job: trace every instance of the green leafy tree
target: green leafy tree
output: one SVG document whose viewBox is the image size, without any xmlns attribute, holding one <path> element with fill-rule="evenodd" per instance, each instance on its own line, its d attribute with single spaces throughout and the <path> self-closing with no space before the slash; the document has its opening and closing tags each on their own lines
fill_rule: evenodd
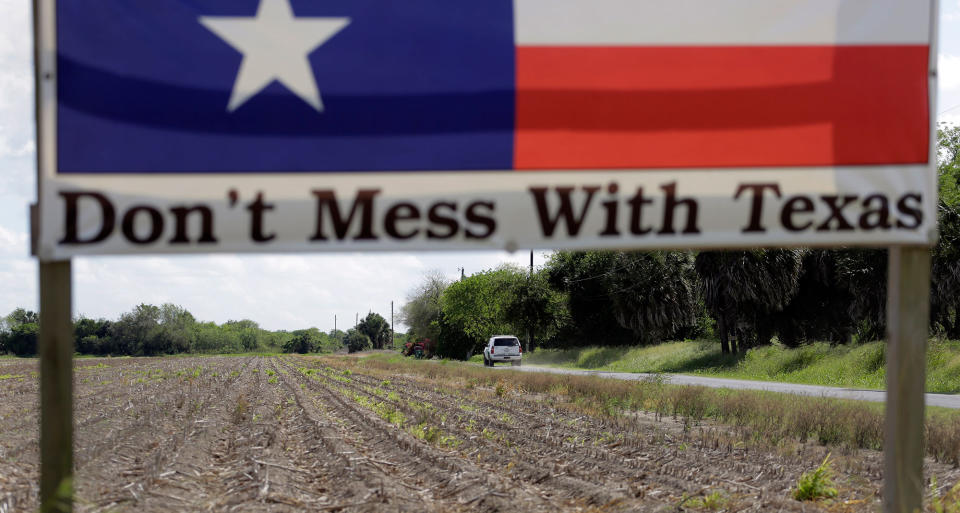
<svg viewBox="0 0 960 513">
<path fill-rule="evenodd" d="M 37 312 L 32 311 L 21 308 L 17 308 L 8 315 L 0 319 L 0 353 L 6 352 L 21 356 L 31 356 L 37 354 L 37 341 L 39 329 L 39 316 Z"/>
<path fill-rule="evenodd" d="M 7 315 L 6 320 L 7 327 L 12 330 L 16 326 L 24 324 L 39 324 L 39 314 L 36 312 L 22 308 L 17 308 Z"/>
<path fill-rule="evenodd" d="M 159 354 L 162 347 L 160 325 L 161 309 L 154 305 L 140 304 L 130 312 L 122 314 L 120 318 L 112 325 L 110 335 L 114 340 L 120 353 L 130 355 L 152 355 Z"/>
<path fill-rule="evenodd" d="M 511 273 L 508 297 L 504 306 L 504 312 L 507 322 L 513 326 L 512 331 L 517 334 L 527 334 L 526 351 L 536 349 L 538 339 L 547 340 L 556 335 L 567 316 L 566 307 L 566 298 L 563 293 L 553 289 L 549 284 L 547 272 L 543 270 L 532 273 L 510 268 Z"/>
<path fill-rule="evenodd" d="M 81 315 L 74 322 L 75 349 L 78 353 L 103 355 L 112 353 L 110 333 L 112 323 L 104 319 L 92 319 Z"/>
<path fill-rule="evenodd" d="M 938 182 L 939 187 L 938 216 L 939 240 L 932 253 L 931 308 L 931 320 L 934 328 L 942 330 L 949 338 L 956 339 L 960 338 L 960 127 L 941 124 L 937 129 L 938 152 Z"/>
<path fill-rule="evenodd" d="M 402 350 L 409 341 L 413 340 L 409 333 L 402 333 L 394 332 L 394 344 L 393 349 Z M 435 340 L 434 338 L 429 340 Z"/>
<path fill-rule="evenodd" d="M 224 329 L 213 322 L 197 322 L 194 328 L 194 351 L 201 353 L 226 353 L 238 352 L 241 350 L 240 339 L 236 333 L 229 330 Z"/>
<path fill-rule="evenodd" d="M 465 341 L 457 337 L 450 338 L 451 333 L 464 334 L 472 342 L 463 354 L 454 357 L 464 360 L 480 350 L 490 335 L 510 333 L 514 328 L 506 313 L 507 304 L 511 301 L 513 278 L 517 271 L 509 266 L 502 266 L 496 269 L 482 272 L 453 283 L 445 290 L 441 299 L 442 321 L 447 327 L 446 331 L 441 327 L 437 350 L 440 355 L 456 353 L 443 346 L 451 344 L 458 345 Z"/>
<path fill-rule="evenodd" d="M 297 353 L 304 354 L 318 351 L 324 342 L 325 335 L 316 328 L 308 328 L 292 332 L 293 337 L 283 345 L 283 352 L 288 353 Z"/>
<path fill-rule="evenodd" d="M 10 331 L 5 344 L 8 351 L 19 356 L 28 356 L 37 355 L 37 347 L 39 327 L 37 323 L 29 322 L 14 326 Z"/>
<path fill-rule="evenodd" d="M 37 312 L 32 311 L 21 308 L 17 308 L 6 316 L 0 319 L 0 352 L 8 352 L 20 356 L 31 356 L 37 354 L 38 349 L 37 343 L 39 328 L 39 316 Z"/>
<path fill-rule="evenodd" d="M 327 334 L 329 339 L 337 345 L 338 349 L 346 347 L 344 342 L 346 334 L 343 330 L 335 329 L 331 329 L 329 333 Z"/>
<path fill-rule="evenodd" d="M 317 348 L 317 352 L 326 353 L 334 353 L 342 350 L 344 347 L 343 340 L 332 337 L 328 334 L 318 330 L 319 334 Z"/>
<path fill-rule="evenodd" d="M 169 303 L 160 306 L 158 343 L 154 350 L 161 353 L 172 354 L 187 352 L 191 351 L 194 339 L 196 321 L 193 315 L 183 307 Z"/>
<path fill-rule="evenodd" d="M 264 342 L 263 339 L 263 331 L 256 322 L 246 319 L 242 320 L 230 320 L 223 324 L 223 328 L 235 333 L 240 345 L 241 349 L 248 352 L 258 350 Z"/>
<path fill-rule="evenodd" d="M 277 352 L 282 351 L 284 346 L 293 338 L 293 334 L 284 330 L 272 331 L 268 331 L 264 330 L 262 339 L 263 345 L 263 349 L 268 351 Z"/>
<path fill-rule="evenodd" d="M 937 136 L 938 189 L 939 199 L 944 203 L 950 205 L 960 205 L 960 126 L 952 126 L 941 122 L 937 131 Z"/>
<path fill-rule="evenodd" d="M 449 284 L 445 277 L 438 271 L 434 271 L 425 275 L 422 282 L 408 295 L 407 302 L 401 307 L 399 320 L 409 327 L 408 335 L 416 340 L 428 338 L 435 341 L 439 336 L 439 319 L 441 311 L 441 297 Z"/>
<path fill-rule="evenodd" d="M 475 338 L 466 333 L 459 324 L 450 322 L 442 311 L 437 322 L 439 339 L 436 345 L 436 353 L 439 357 L 448 359 L 465 360 L 470 358 L 477 350 L 477 344 Z"/>
<path fill-rule="evenodd" d="M 6 316 L 0 316 L 0 354 L 8 353 L 7 342 L 10 334 L 10 330 L 7 324 L 7 320 Z"/>
<path fill-rule="evenodd" d="M 558 324 L 558 334 L 547 343 L 554 347 L 568 347 L 588 345 L 624 345 L 633 342 L 633 333 L 619 323 L 615 315 L 611 295 L 610 274 L 618 270 L 616 253 L 611 251 L 557 251 L 549 257 L 545 270 L 550 286 L 565 295 L 566 303 L 565 314 L 570 321 Z"/>
<path fill-rule="evenodd" d="M 346 332 L 345 343 L 349 352 L 352 353 L 366 350 L 372 348 L 371 340 L 366 334 L 361 332 L 352 328 Z"/>
<path fill-rule="evenodd" d="M 390 327 L 388 322 L 379 314 L 370 312 L 365 318 L 361 320 L 356 329 L 367 336 L 370 340 L 374 349 L 382 349 L 390 342 Z"/>
</svg>

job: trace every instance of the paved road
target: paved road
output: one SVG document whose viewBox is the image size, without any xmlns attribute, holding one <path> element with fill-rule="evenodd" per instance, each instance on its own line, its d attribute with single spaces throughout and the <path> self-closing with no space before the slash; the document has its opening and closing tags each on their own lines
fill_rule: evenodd
<svg viewBox="0 0 960 513">
<path fill-rule="evenodd" d="M 760 390 L 810 396 L 828 397 L 877 402 L 885 402 L 885 392 L 883 391 L 771 382 L 705 377 L 677 374 L 661 374 L 666 383 L 681 385 L 695 385 L 716 388 L 724 388 L 748 390 Z M 502 366 L 495 367 L 502 370 L 516 370 L 528 372 L 541 372 L 571 375 L 589 375 L 622 380 L 641 380 L 655 378 L 654 374 L 596 371 L 551 367 L 535 365 L 524 365 L 520 367 Z M 936 394 L 926 394 L 926 405 L 956 409 L 960 409 L 960 395 Z"/>
</svg>

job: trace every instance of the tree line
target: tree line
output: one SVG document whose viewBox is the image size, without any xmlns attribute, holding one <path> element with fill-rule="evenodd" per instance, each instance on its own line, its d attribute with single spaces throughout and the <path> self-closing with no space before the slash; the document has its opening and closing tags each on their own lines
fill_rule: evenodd
<svg viewBox="0 0 960 513">
<path fill-rule="evenodd" d="M 480 351 L 487 338 L 495 334 L 515 334 L 526 340 L 528 348 L 597 345 L 653 344 L 666 340 L 704 337 L 715 338 L 724 353 L 736 353 L 773 342 L 774 337 L 790 348 L 813 340 L 840 343 L 883 338 L 886 328 L 886 249 L 841 248 L 828 250 L 799 248 L 737 251 L 561 251 L 553 253 L 544 267 L 531 272 L 508 264 L 449 283 L 439 274 L 428 275 L 409 296 L 400 313 L 412 339 L 430 339 L 441 357 L 466 358 Z M 939 201 L 938 206 L 939 243 L 931 249 L 932 259 L 930 331 L 953 339 L 960 338 L 960 128 L 941 126 L 938 132 Z"/>
<path fill-rule="evenodd" d="M 272 331 L 263 329 L 253 320 L 231 320 L 221 324 L 199 321 L 183 307 L 169 303 L 158 306 L 145 304 L 138 305 L 115 320 L 97 319 L 81 316 L 74 320 L 74 335 L 75 351 L 81 355 L 146 356 L 186 353 L 236 353 L 243 352 L 328 353 L 346 349 L 352 352 L 372 348 L 384 348 L 390 341 L 390 324 L 379 314 L 370 312 L 355 329 L 324 332 L 314 327 L 291 331 Z M 37 355 L 38 336 L 41 319 L 39 313 L 22 308 L 18 308 L 6 316 L 0 318 L 0 352 L 23 356 Z"/>
</svg>

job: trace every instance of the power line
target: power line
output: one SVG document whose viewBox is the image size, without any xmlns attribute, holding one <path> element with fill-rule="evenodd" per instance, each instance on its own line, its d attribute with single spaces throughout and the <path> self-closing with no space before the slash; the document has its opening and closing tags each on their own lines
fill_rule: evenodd
<svg viewBox="0 0 960 513">
<path fill-rule="evenodd" d="M 633 262 L 629 262 L 621 266 L 611 269 L 600 274 L 583 278 L 579 278 L 574 280 L 565 280 L 566 284 L 579 283 L 577 282 L 587 281 L 608 276 L 615 272 L 631 266 L 633 265 Z"/>
<path fill-rule="evenodd" d="M 957 108 L 960 108 L 960 104 L 957 104 L 939 112 L 938 111 L 938 115 L 940 115 L 950 111 Z"/>
</svg>

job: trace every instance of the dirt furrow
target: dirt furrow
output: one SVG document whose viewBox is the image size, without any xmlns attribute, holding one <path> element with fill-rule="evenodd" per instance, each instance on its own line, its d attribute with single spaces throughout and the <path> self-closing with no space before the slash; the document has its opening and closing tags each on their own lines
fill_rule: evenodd
<svg viewBox="0 0 960 513">
<path fill-rule="evenodd" d="M 646 482 L 645 487 L 656 489 L 667 487 L 678 495 L 698 492 L 704 487 L 691 481 L 688 474 L 691 466 L 683 465 L 684 475 L 676 474 L 674 468 L 679 461 L 678 453 L 655 459 L 649 458 L 640 459 L 633 457 L 645 452 L 650 444 L 687 446 L 698 442 L 696 435 L 685 431 L 671 432 L 659 423 L 641 417 L 600 419 L 559 409 L 511 393 L 508 397 L 500 397 L 492 390 L 476 391 L 453 398 L 414 381 L 397 380 L 397 385 L 418 401 L 438 406 L 443 413 L 458 420 L 462 427 L 476 426 L 477 430 L 503 434 L 518 446 L 518 452 L 537 462 L 553 461 L 556 467 L 577 469 L 587 479 L 599 484 L 614 478 L 630 483 Z M 710 482 L 707 475 L 701 475 L 700 481 Z"/>
<path fill-rule="evenodd" d="M 209 428 L 209 414 L 223 399 L 227 391 L 234 388 L 242 374 L 234 369 L 242 368 L 245 362 L 235 359 L 205 359 L 211 367 L 200 375 L 181 381 L 180 389 L 156 397 L 143 407 L 143 412 L 132 415 L 137 421 L 127 426 L 113 439 L 103 443 L 91 443 L 94 456 L 78 469 L 78 497 L 85 499 L 88 508 L 94 511 L 105 509 L 121 512 L 125 508 L 140 509 L 156 482 L 164 477 L 163 473 L 170 460 L 174 458 L 189 444 Z M 108 457 L 110 464 L 98 464 Z M 105 444 L 110 444 L 101 451 L 97 449 Z M 103 483 L 111 483 L 103 488 Z"/>
<path fill-rule="evenodd" d="M 92 402 L 83 409 L 76 408 L 81 419 L 75 426 L 75 462 L 78 509 L 95 508 L 101 504 L 102 492 L 119 493 L 112 490 L 117 480 L 106 477 L 107 470 L 116 468 L 130 476 L 129 465 L 141 466 L 157 455 L 158 449 L 170 445 L 169 433 L 175 432 L 184 415 L 180 410 L 185 405 L 184 382 L 171 379 L 141 389 L 135 394 L 130 394 L 131 387 L 121 380 L 108 380 L 104 388 L 96 387 L 92 393 L 87 390 L 88 384 L 80 384 L 81 390 Z M 34 408 L 32 425 L 10 437 L 5 437 L 4 442 L 10 449 L 0 465 L 0 475 L 12 476 L 7 499 L 1 499 L 31 508 L 35 507 L 37 490 L 36 484 L 39 462 L 37 416 Z M 167 410 L 178 416 L 165 425 Z M 208 388 L 210 383 L 196 386 Z"/>
<path fill-rule="evenodd" d="M 102 364 L 78 366 L 75 371 L 74 404 L 75 430 L 91 428 L 93 424 L 111 419 L 130 410 L 131 406 L 147 397 L 163 395 L 179 386 L 179 380 L 165 379 L 130 380 L 131 373 L 142 369 L 172 375 L 177 361 L 152 358 L 143 363 L 111 363 L 108 367 L 117 367 L 110 372 L 118 372 L 119 376 L 107 375 L 120 379 L 92 380 L 89 376 L 90 371 L 100 371 Z M 35 451 L 39 418 L 39 412 L 37 407 L 38 379 L 32 376 L 28 381 L 32 390 L 30 399 L 19 402 L 14 399 L 0 404 L 0 411 L 7 410 L 0 415 L 0 455 L 12 458 L 19 457 L 26 451 Z M 123 380 L 123 373 L 126 369 L 128 378 Z M 131 398 L 131 390 L 138 392 Z M 128 362 L 119 358 L 116 362 Z M 118 383 L 125 386 L 109 386 Z M 11 412 L 9 408 L 18 408 Z"/>
<path fill-rule="evenodd" d="M 478 390 L 452 397 L 447 388 L 438 388 L 438 384 L 424 378 L 391 376 L 391 381 L 404 390 L 405 396 L 438 407 L 441 415 L 459 420 L 459 430 L 473 426 L 506 436 L 517 445 L 517 454 L 526 460 L 553 464 L 555 468 L 568 469 L 594 483 L 607 483 L 607 487 L 628 490 L 636 494 L 676 499 L 718 489 L 735 496 L 745 509 L 758 511 L 773 508 L 785 511 L 801 511 L 805 506 L 790 499 L 789 493 L 800 474 L 810 468 L 812 458 L 787 457 L 767 453 L 753 454 L 746 445 L 722 431 L 694 428 L 678 423 L 660 422 L 638 415 L 614 422 L 539 404 L 536 400 L 519 394 L 502 397 L 492 390 Z M 854 474 L 844 484 L 863 489 L 853 493 L 854 500 L 873 500 L 873 486 L 864 486 L 863 478 Z M 368 387 L 384 376 L 362 376 L 363 369 L 354 375 L 354 382 L 366 382 Z M 817 463 L 825 456 L 825 448 L 813 448 Z M 494 440 L 489 444 L 495 449 L 497 445 Z M 363 393 L 371 393 L 358 386 Z"/>
<path fill-rule="evenodd" d="M 366 512 L 623 511 L 871 511 L 877 507 L 883 455 L 876 451 L 821 446 L 817 442 L 786 439 L 772 443 L 747 428 L 649 414 L 632 407 L 592 399 L 585 384 L 569 385 L 538 382 L 538 394 L 529 393 L 508 371 L 490 379 L 474 373 L 469 378 L 450 367 L 430 364 L 404 366 L 345 358 L 247 356 L 241 357 L 114 359 L 84 361 L 76 373 L 76 510 L 148 513 L 165 511 L 260 512 L 329 511 Z M 35 510 L 37 473 L 35 376 L 4 387 L 0 410 L 0 494 L 0 512 Z M 800 474 L 818 466 L 832 449 L 838 498 L 802 503 L 791 498 Z M 927 462 L 943 486 L 952 486 L 960 471 Z M 29 376 L 31 364 L 18 361 L 2 367 L 7 374 Z"/>
<path fill-rule="evenodd" d="M 392 470 L 415 476 L 415 483 L 428 488 L 434 501 L 441 501 L 440 510 L 448 510 L 459 505 L 486 511 L 514 511 L 521 503 L 526 510 L 555 510 L 561 505 L 544 497 L 542 489 L 482 467 L 451 450 L 441 450 L 388 422 L 344 395 L 340 388 L 321 379 L 303 377 L 299 380 L 325 404 L 330 414 L 341 418 L 357 431 L 368 459 L 374 461 L 387 462 Z"/>
<path fill-rule="evenodd" d="M 408 400 L 391 400 L 369 392 L 369 387 L 350 382 L 342 385 L 374 401 L 388 402 L 416 424 L 429 421 L 434 425 L 442 424 L 452 433 L 462 433 L 463 446 L 459 448 L 461 453 L 475 455 L 489 471 L 509 470 L 512 478 L 535 483 L 553 496 L 581 500 L 587 504 L 625 507 L 643 494 L 643 488 L 636 486 L 644 475 L 630 468 L 618 473 L 605 461 L 598 461 L 594 452 L 578 451 L 578 447 L 562 438 L 544 437 L 535 432 L 529 432 L 513 424 L 475 410 L 467 412 L 450 406 L 446 394 L 433 392 L 434 397 L 424 400 L 429 394 L 424 388 L 405 383 L 396 386 Z M 367 376 L 352 374 L 353 381 L 369 381 Z M 423 400 L 413 402 L 409 400 L 412 395 Z"/>
</svg>

